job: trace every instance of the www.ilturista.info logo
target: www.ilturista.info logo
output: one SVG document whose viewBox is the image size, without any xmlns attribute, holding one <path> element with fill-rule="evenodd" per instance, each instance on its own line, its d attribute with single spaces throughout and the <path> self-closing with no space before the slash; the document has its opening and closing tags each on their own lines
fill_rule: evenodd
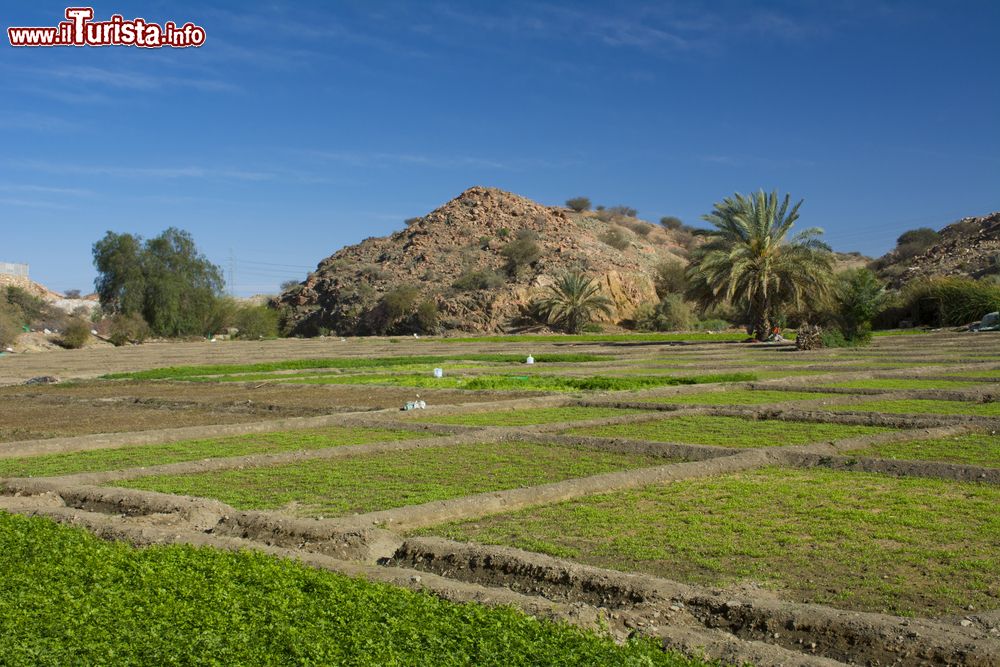
<svg viewBox="0 0 1000 667">
<path fill-rule="evenodd" d="M 132 46 L 144 48 L 157 48 L 166 47 L 181 48 L 202 46 L 207 38 L 205 29 L 190 22 L 180 26 L 170 20 L 161 26 L 141 18 L 125 20 L 122 15 L 115 14 L 107 21 L 93 21 L 94 11 L 92 7 L 70 7 L 65 10 L 66 21 L 61 21 L 56 27 L 9 27 L 7 31 L 11 46 L 18 47 L 91 46 Z"/>
</svg>

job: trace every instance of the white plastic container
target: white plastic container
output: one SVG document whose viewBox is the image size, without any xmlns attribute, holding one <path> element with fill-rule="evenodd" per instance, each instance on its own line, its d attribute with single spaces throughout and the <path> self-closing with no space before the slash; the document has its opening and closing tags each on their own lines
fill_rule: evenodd
<svg viewBox="0 0 1000 667">
<path fill-rule="evenodd" d="M 525 363 L 529 365 L 534 365 L 535 361 L 534 357 L 529 354 L 529 355 L 526 359 Z"/>
<path fill-rule="evenodd" d="M 436 378 L 442 378 L 443 376 L 443 369 L 441 368 L 435 368 L 433 371 L 433 376 Z"/>
</svg>

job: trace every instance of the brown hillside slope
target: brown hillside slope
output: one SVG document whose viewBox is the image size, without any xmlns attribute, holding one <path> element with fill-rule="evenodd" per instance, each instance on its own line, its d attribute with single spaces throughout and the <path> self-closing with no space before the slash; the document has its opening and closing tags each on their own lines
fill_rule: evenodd
<svg viewBox="0 0 1000 667">
<path fill-rule="evenodd" d="M 898 288 L 910 281 L 937 275 L 979 278 L 1000 273 L 1000 211 L 983 216 L 964 218 L 940 230 L 940 240 L 924 252 L 913 257 L 901 258 L 895 249 L 874 262 L 874 267 L 881 277 L 889 281 L 891 287 Z"/>
<path fill-rule="evenodd" d="M 526 315 L 531 301 L 557 274 L 577 268 L 599 278 L 605 294 L 614 301 L 614 314 L 608 319 L 615 324 L 631 317 L 638 305 L 657 300 L 652 280 L 653 267 L 665 259 L 683 257 L 684 236 L 633 220 L 624 221 L 640 233 L 598 219 L 593 213 L 578 214 L 559 207 L 548 207 L 496 188 L 472 187 L 451 201 L 390 236 L 370 239 L 344 248 L 322 261 L 303 283 L 283 293 L 278 299 L 294 334 L 313 335 L 325 329 L 344 335 L 374 333 L 373 316 L 384 294 L 404 284 L 418 288 L 421 300 L 432 300 L 438 307 L 443 329 L 479 332 L 504 332 Z M 542 253 L 536 262 L 513 276 L 506 268 L 507 261 L 501 251 L 525 229 L 536 235 Z M 455 281 L 474 272 L 484 272 L 494 283 L 483 289 L 455 288 Z M 610 228 L 617 228 L 628 244 L 619 250 L 600 239 Z M 400 323 L 388 333 L 406 333 L 406 323 Z"/>
</svg>

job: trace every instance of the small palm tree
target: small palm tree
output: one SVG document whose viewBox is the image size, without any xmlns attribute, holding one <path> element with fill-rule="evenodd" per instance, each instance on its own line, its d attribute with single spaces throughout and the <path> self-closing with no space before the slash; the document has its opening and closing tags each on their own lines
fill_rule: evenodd
<svg viewBox="0 0 1000 667">
<path fill-rule="evenodd" d="M 705 303 L 722 299 L 745 308 L 749 315 L 755 337 L 763 341 L 769 336 L 774 319 L 780 309 L 789 305 L 799 307 L 824 297 L 829 293 L 832 274 L 832 257 L 829 247 L 819 239 L 823 231 L 818 228 L 807 229 L 789 239 L 788 234 L 798 216 L 801 201 L 791 207 L 788 194 L 779 202 L 777 191 L 769 194 L 761 192 L 745 197 L 738 193 L 716 204 L 713 212 L 702 217 L 715 228 L 701 233 L 710 240 L 696 250 L 689 269 L 693 294 Z"/>
<path fill-rule="evenodd" d="M 610 315 L 612 303 L 609 298 L 600 293 L 600 288 L 594 279 L 578 272 L 568 272 L 559 277 L 554 284 L 549 286 L 546 295 L 535 304 L 538 314 L 550 324 L 560 326 L 570 333 L 579 333 L 585 325 L 592 321 L 593 316 L 597 313 Z"/>
</svg>

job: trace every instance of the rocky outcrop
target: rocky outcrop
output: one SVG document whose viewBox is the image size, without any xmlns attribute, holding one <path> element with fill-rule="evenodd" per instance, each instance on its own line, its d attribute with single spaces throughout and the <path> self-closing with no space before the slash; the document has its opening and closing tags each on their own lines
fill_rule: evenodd
<svg viewBox="0 0 1000 667">
<path fill-rule="evenodd" d="M 607 321 L 616 324 L 629 319 L 640 305 L 657 299 L 651 275 L 655 266 L 665 259 L 684 257 L 683 239 L 669 230 L 628 221 L 637 232 L 599 219 L 596 215 L 543 205 L 495 188 L 474 187 L 424 217 L 410 220 L 406 229 L 386 237 L 372 238 L 342 249 L 327 258 L 301 284 L 283 293 L 277 300 L 293 333 L 310 336 L 325 330 L 344 335 L 374 333 L 372 324 L 385 295 L 405 285 L 416 288 L 419 300 L 436 304 L 442 329 L 476 332 L 499 332 L 511 329 L 527 317 L 532 302 L 561 272 L 578 269 L 597 278 L 615 307 Z M 540 252 L 536 260 L 513 272 L 503 249 L 523 234 L 534 238 Z M 612 226 L 628 243 L 619 249 L 600 239 Z M 410 323 L 401 320 L 390 333 L 405 333 Z M 467 280 L 478 275 L 480 282 Z"/>
<path fill-rule="evenodd" d="M 874 262 L 874 268 L 894 288 L 899 288 L 911 281 L 934 276 L 957 276 L 979 278 L 991 275 L 1000 275 L 1000 211 L 983 216 L 963 218 L 941 230 L 939 241 L 919 255 L 911 257 L 901 257 L 898 250 L 894 250 Z"/>
</svg>

